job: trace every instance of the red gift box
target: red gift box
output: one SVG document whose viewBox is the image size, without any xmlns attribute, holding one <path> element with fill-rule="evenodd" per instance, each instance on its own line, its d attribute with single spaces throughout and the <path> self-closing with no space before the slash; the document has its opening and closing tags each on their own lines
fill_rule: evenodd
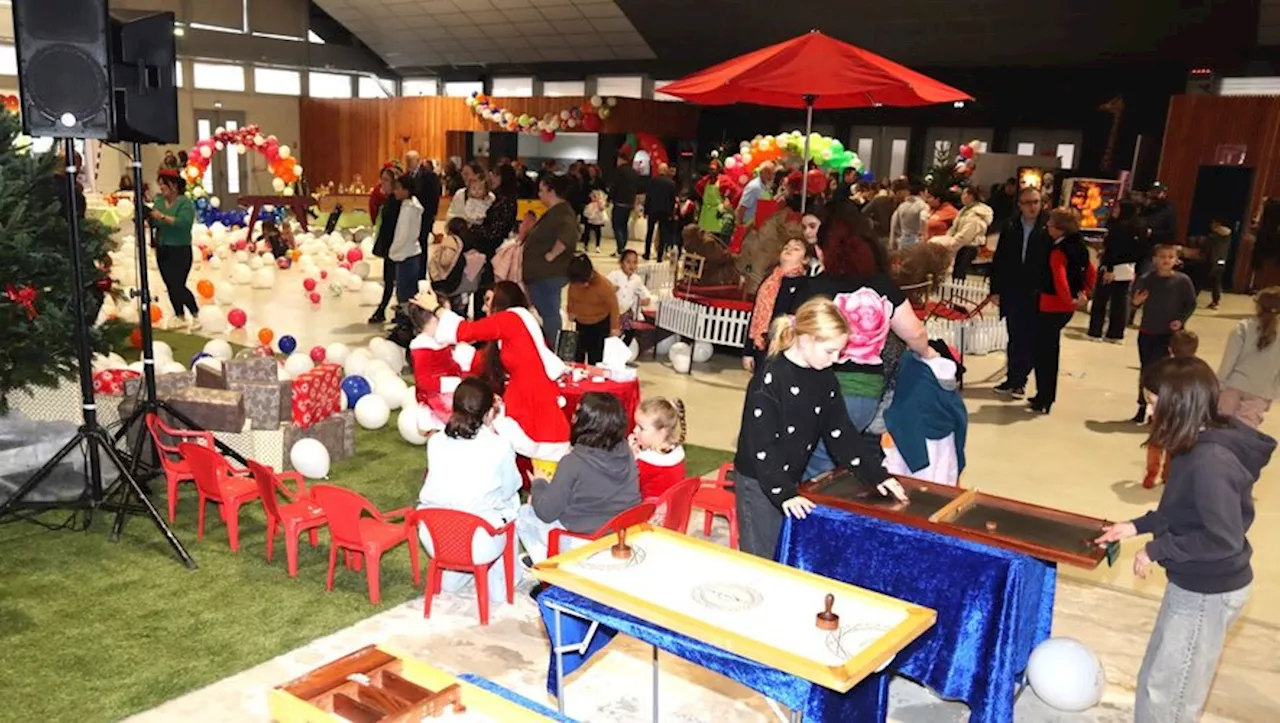
<svg viewBox="0 0 1280 723">
<path fill-rule="evenodd" d="M 139 372 L 126 369 L 106 369 L 94 373 L 92 379 L 95 394 L 114 395 L 123 395 L 125 391 L 125 381 L 141 377 Z"/>
<path fill-rule="evenodd" d="M 294 423 L 303 428 L 307 428 L 338 413 L 340 406 L 340 393 L 341 367 L 335 364 L 323 364 L 295 378 L 292 384 L 291 417 Z"/>
</svg>

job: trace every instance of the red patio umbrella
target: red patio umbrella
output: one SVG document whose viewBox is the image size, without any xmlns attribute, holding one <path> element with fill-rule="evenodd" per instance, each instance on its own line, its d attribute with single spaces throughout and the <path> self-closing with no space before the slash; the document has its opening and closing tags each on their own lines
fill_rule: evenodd
<svg viewBox="0 0 1280 723">
<path fill-rule="evenodd" d="M 746 103 L 774 107 L 806 109 L 805 162 L 809 155 L 808 143 L 814 109 L 876 107 L 880 106 L 909 107 L 972 100 L 968 94 L 878 55 L 813 30 L 806 34 L 724 62 L 658 88 L 659 92 L 704 105 Z"/>
</svg>

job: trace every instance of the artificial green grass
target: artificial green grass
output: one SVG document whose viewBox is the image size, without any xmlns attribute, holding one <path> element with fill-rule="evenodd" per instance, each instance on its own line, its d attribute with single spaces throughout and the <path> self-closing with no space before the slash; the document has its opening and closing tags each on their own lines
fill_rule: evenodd
<svg viewBox="0 0 1280 723">
<path fill-rule="evenodd" d="M 301 543 L 298 578 L 287 577 L 282 537 L 277 539 L 275 561 L 265 562 L 265 517 L 258 503 L 241 509 L 241 553 L 230 552 L 225 528 L 212 508 L 207 514 L 205 539 L 197 542 L 195 493 L 184 485 L 174 530 L 201 567 L 193 573 L 179 563 L 148 518 L 131 517 L 119 544 L 106 541 L 111 517 L 96 516 L 88 532 L 50 532 L 31 524 L 13 523 L 0 529 L 0 720 L 89 722 L 117 720 L 248 668 L 422 594 L 413 586 L 407 551 L 403 546 L 385 556 L 381 580 L 382 604 L 369 604 L 364 573 L 338 568 L 333 594 L 324 591 L 328 557 L 327 533 L 317 548 Z M 384 511 L 414 505 L 425 465 L 424 449 L 404 444 L 393 426 L 373 432 L 358 430 L 356 456 L 333 465 L 330 482 L 362 492 Z M 708 473 L 732 457 L 730 452 L 686 446 L 690 474 Z M 163 479 L 155 479 L 153 502 L 164 509 Z M 66 516 L 49 513 L 41 518 L 52 523 Z M 180 359 L 178 345 L 166 338 Z"/>
</svg>

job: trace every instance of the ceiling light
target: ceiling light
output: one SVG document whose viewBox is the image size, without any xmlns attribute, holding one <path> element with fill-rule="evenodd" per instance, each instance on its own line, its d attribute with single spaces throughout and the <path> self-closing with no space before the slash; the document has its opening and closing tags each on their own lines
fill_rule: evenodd
<svg viewBox="0 0 1280 723">
<path fill-rule="evenodd" d="M 185 28 L 175 25 L 173 30 L 173 34 L 178 37 L 181 37 L 185 35 Z"/>
</svg>

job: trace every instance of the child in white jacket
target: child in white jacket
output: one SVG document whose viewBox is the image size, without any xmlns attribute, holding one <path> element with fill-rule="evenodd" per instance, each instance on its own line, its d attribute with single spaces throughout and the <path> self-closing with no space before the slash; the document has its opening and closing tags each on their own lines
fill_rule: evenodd
<svg viewBox="0 0 1280 723">
<path fill-rule="evenodd" d="M 402 202 L 387 260 L 395 265 L 396 298 L 399 304 L 404 305 L 418 292 L 418 281 L 424 277 L 423 259 L 424 234 L 424 208 L 413 195 L 415 180 L 413 176 L 405 174 L 394 183 L 394 195 Z"/>
</svg>

